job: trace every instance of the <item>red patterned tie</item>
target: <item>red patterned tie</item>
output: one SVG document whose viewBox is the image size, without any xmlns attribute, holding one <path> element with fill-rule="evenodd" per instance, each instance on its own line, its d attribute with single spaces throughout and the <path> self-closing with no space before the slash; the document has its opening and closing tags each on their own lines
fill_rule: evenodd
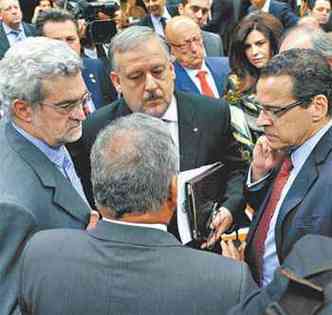
<svg viewBox="0 0 332 315">
<path fill-rule="evenodd" d="M 197 78 L 199 79 L 201 87 L 201 94 L 204 95 L 212 97 L 216 97 L 215 96 L 206 78 L 207 72 L 203 70 L 200 70 L 196 75 Z"/>
<path fill-rule="evenodd" d="M 270 223 L 274 213 L 276 207 L 281 195 L 281 193 L 288 179 L 290 172 L 293 167 L 290 157 L 286 157 L 283 162 L 274 182 L 271 194 L 265 208 L 257 228 L 253 241 L 256 251 L 256 267 L 258 279 L 260 284 L 262 283 L 262 273 L 263 257 L 265 249 L 265 242 L 269 228 Z"/>
</svg>

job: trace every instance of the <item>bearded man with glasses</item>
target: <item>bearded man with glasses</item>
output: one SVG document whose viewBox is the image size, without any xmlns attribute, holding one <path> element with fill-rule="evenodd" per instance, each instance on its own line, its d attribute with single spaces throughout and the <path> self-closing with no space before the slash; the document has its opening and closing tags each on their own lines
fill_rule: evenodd
<svg viewBox="0 0 332 315">
<path fill-rule="evenodd" d="M 34 37 L 16 44 L 15 48 L 10 48 L 0 63 L 0 86 L 1 102 L 5 112 L 0 125 L 0 175 L 0 237 L 1 241 L 0 252 L 1 261 L 0 268 L 0 315 L 18 314 L 17 302 L 19 275 L 18 269 L 23 248 L 32 235 L 40 230 L 62 228 L 86 229 L 91 211 L 65 144 L 76 141 L 82 136 L 82 122 L 85 118 L 83 109 L 89 103 L 89 96 L 81 74 L 81 59 L 67 44 L 51 39 Z"/>
<path fill-rule="evenodd" d="M 331 119 L 332 107 L 332 73 L 326 58 L 318 52 L 308 49 L 292 49 L 275 56 L 262 71 L 257 84 L 257 102 L 261 111 L 256 124 L 264 129 L 264 136 L 257 140 L 247 182 L 247 198 L 252 207 L 256 210 L 248 236 L 244 257 L 250 267 L 255 279 L 260 286 L 265 286 L 272 280 L 274 271 L 281 265 L 296 241 L 307 234 L 320 234 L 332 237 L 332 202 L 331 191 L 332 179 L 330 175 L 332 168 L 332 123 Z"/>
</svg>

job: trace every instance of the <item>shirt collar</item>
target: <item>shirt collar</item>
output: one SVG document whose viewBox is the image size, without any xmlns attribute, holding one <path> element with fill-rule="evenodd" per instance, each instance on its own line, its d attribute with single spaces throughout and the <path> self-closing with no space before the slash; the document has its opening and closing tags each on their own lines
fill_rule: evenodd
<svg viewBox="0 0 332 315">
<path fill-rule="evenodd" d="M 166 6 L 165 5 L 164 10 L 162 17 L 163 17 L 167 20 L 171 19 L 171 16 L 168 11 Z M 160 22 L 160 20 L 161 16 L 159 16 L 157 17 L 151 14 L 150 15 L 151 19 L 156 22 Z"/>
<path fill-rule="evenodd" d="M 293 152 L 291 154 L 291 158 L 294 168 L 298 168 L 302 167 L 302 166 L 308 157 L 320 140 L 330 128 L 332 125 L 332 118 L 328 123 L 305 142 Z"/>
<path fill-rule="evenodd" d="M 163 120 L 171 122 L 178 122 L 178 117 L 177 104 L 175 96 L 173 94 L 172 99 L 170 105 L 169 104 L 168 108 L 164 114 L 161 118 Z"/>
<path fill-rule="evenodd" d="M 261 9 L 262 12 L 267 12 L 268 14 L 271 0 L 266 0 L 265 4 L 264 5 Z"/>
<path fill-rule="evenodd" d="M 122 221 L 109 219 L 107 218 L 102 218 L 102 220 L 107 222 L 124 225 L 131 226 L 136 226 L 148 228 L 152 228 L 164 231 L 167 231 L 167 229 L 166 225 L 162 224 L 149 224 L 137 223 Z"/>
<path fill-rule="evenodd" d="M 193 74 L 191 75 L 196 76 L 196 74 L 200 71 L 207 71 L 205 72 L 209 73 L 209 70 L 205 62 L 205 61 L 204 59 L 200 69 L 192 69 L 185 67 L 183 67 L 186 71 L 188 74 Z"/>
<path fill-rule="evenodd" d="M 64 145 L 54 148 L 49 146 L 48 144 L 41 140 L 33 136 L 12 122 L 12 124 L 16 131 L 23 136 L 23 137 L 34 145 L 49 158 L 50 161 L 54 163 L 57 167 L 62 168 L 66 154 L 68 154 L 66 150 Z"/>
<path fill-rule="evenodd" d="M 12 32 L 17 32 L 19 33 L 23 31 L 23 26 L 21 22 L 20 25 L 18 29 L 14 29 L 8 26 L 6 23 L 2 22 L 3 27 L 6 34 L 7 35 L 11 33 Z"/>
</svg>

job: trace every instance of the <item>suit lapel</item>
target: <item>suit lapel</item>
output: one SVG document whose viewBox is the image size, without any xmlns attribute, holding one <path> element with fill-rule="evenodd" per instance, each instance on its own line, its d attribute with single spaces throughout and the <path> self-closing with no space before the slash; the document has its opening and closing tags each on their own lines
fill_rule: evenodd
<svg viewBox="0 0 332 315">
<path fill-rule="evenodd" d="M 193 93 L 197 95 L 201 95 L 199 90 L 195 84 L 191 79 L 183 67 L 177 62 L 175 62 L 174 65 L 176 76 L 176 88 L 180 90 L 181 91 L 188 93 Z"/>
<path fill-rule="evenodd" d="M 85 224 L 88 220 L 90 210 L 88 206 L 81 198 L 74 188 L 55 166 L 41 151 L 22 136 L 14 129 L 10 122 L 6 124 L 6 136 L 10 145 L 35 172 L 39 178 L 43 186 L 54 189 L 53 199 L 54 203 L 61 207 L 72 216 Z"/>
<path fill-rule="evenodd" d="M 9 48 L 9 42 L 5 33 L 2 23 L 0 25 L 0 49 L 1 55 L 4 55 L 5 53 Z"/>
<path fill-rule="evenodd" d="M 180 171 L 185 170 L 197 167 L 197 161 L 199 150 L 199 146 L 201 138 L 201 133 L 204 130 L 200 130 L 200 126 L 198 125 L 194 109 L 194 105 L 191 98 L 184 94 L 178 92 L 175 94 L 177 101 L 178 117 L 179 135 L 180 157 Z"/>
</svg>

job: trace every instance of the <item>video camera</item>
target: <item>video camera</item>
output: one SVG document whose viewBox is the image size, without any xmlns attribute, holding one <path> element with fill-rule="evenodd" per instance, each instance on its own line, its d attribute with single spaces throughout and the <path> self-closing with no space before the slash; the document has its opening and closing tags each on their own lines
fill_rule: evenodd
<svg viewBox="0 0 332 315">
<path fill-rule="evenodd" d="M 86 0 L 68 0 L 65 5 L 65 8 L 73 14 L 76 19 L 84 19 L 87 23 L 87 27 L 86 34 L 94 43 L 99 44 L 108 43 L 115 34 L 116 32 L 116 28 L 115 24 L 112 20 L 114 14 L 120 7 L 116 1 L 112 0 L 108 0 L 101 3 L 101 2 Z M 109 20 L 98 20 L 98 13 L 102 13 L 109 16 Z"/>
</svg>

